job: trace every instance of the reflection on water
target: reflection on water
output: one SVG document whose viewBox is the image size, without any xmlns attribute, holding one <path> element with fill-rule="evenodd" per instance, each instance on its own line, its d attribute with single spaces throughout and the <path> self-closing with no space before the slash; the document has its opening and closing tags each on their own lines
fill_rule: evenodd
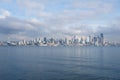
<svg viewBox="0 0 120 80">
<path fill-rule="evenodd" d="M 120 48 L 118 47 L 0 47 L 0 80 L 120 80 L 120 57 Z"/>
</svg>

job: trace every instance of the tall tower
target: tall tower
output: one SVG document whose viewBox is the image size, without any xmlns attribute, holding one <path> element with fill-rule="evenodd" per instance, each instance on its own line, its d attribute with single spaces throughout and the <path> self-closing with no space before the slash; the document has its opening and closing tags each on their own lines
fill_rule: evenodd
<svg viewBox="0 0 120 80">
<path fill-rule="evenodd" d="M 101 42 L 102 47 L 104 44 L 104 37 L 103 33 L 100 34 Z"/>
</svg>

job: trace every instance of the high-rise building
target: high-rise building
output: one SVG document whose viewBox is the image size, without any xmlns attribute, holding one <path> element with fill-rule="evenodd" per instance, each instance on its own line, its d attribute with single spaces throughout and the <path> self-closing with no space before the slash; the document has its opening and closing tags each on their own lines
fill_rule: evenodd
<svg viewBox="0 0 120 80">
<path fill-rule="evenodd" d="M 93 40 L 94 45 L 97 45 L 97 37 L 94 37 Z"/>
<path fill-rule="evenodd" d="M 43 42 L 45 44 L 47 44 L 47 39 L 48 38 L 44 37 Z"/>
<path fill-rule="evenodd" d="M 101 42 L 102 47 L 104 44 L 104 37 L 103 33 L 100 34 Z"/>
</svg>

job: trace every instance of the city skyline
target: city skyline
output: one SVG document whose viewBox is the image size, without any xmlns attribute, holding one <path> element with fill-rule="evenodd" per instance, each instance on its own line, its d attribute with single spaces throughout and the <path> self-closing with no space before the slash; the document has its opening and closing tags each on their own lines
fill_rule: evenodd
<svg viewBox="0 0 120 80">
<path fill-rule="evenodd" d="M 110 46 L 120 46 L 120 43 L 118 42 L 111 42 L 106 40 L 106 38 L 105 38 L 103 33 L 98 34 L 100 35 L 91 35 L 84 37 L 86 36 L 74 36 L 67 38 L 69 37 L 64 38 L 63 37 L 61 38 L 60 38 L 56 37 L 58 38 L 52 37 L 38 37 L 31 40 L 27 40 L 23 39 L 25 40 L 15 41 L 16 40 L 12 41 L 14 40 L 10 41 L 11 40 L 5 41 L 0 41 L 0 46 L 91 46 L 102 47 L 107 46 L 105 47 Z"/>
<path fill-rule="evenodd" d="M 48 0 L 0 0 L 0 41 L 14 40 L 21 40 L 25 39 L 26 40 L 30 40 L 37 37 L 45 37 L 43 36 L 50 37 L 59 37 L 57 38 L 64 37 L 70 37 L 74 35 L 81 36 L 87 36 L 90 34 L 95 34 L 104 33 L 107 41 L 120 42 L 120 36 L 119 38 L 120 32 L 120 9 L 119 11 L 120 4 L 119 6 L 120 1 L 118 0 L 71 0 L 52 0 L 54 1 Z"/>
</svg>

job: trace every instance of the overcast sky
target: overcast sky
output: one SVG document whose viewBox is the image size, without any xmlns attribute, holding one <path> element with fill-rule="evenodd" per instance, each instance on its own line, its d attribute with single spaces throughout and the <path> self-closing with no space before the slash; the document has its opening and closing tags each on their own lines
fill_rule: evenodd
<svg viewBox="0 0 120 80">
<path fill-rule="evenodd" d="M 100 33 L 104 33 L 106 40 L 113 41 L 119 41 L 120 43 L 120 0 L 0 0 L 0 40 L 8 40 L 8 38 L 11 40 L 19 40 L 28 39 L 26 40 L 32 39 L 38 37 L 48 36 L 55 37 L 61 37 L 66 36 L 64 37 L 77 35 L 80 36 L 95 35 L 99 35 Z"/>
</svg>

